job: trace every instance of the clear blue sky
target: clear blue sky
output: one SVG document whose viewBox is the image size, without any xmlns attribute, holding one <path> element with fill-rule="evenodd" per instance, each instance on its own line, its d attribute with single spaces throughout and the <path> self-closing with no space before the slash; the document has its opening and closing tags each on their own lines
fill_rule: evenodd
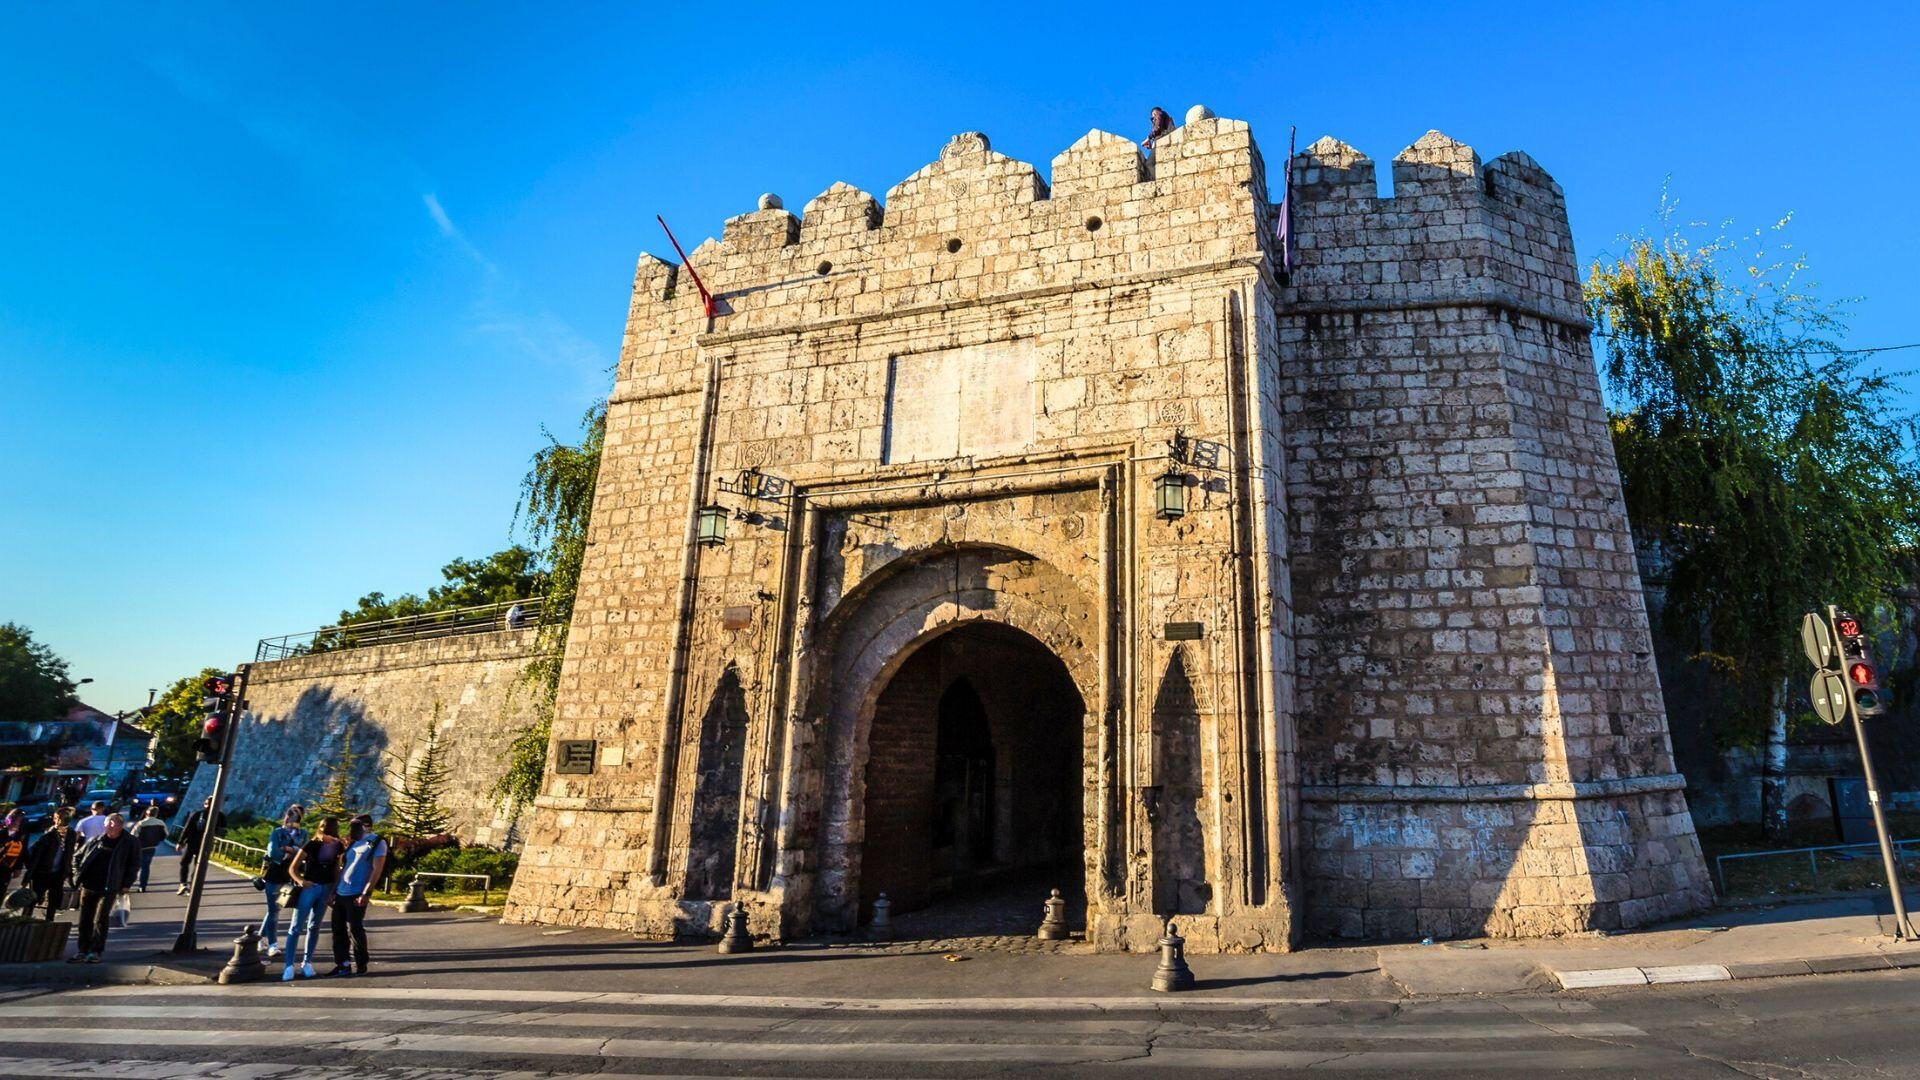
<svg viewBox="0 0 1920 1080">
<path fill-rule="evenodd" d="M 1302 145 L 1333 133 L 1381 162 L 1434 126 L 1492 155 L 1527 149 L 1565 185 L 1583 260 L 1649 223 L 1667 176 L 1686 216 L 1764 226 L 1788 212 L 1829 296 L 1860 296 L 1855 345 L 1920 341 L 1915 86 L 1920 20 L 1907 6 L 1537 4 L 1510 7 L 1454 5 L 1018 5 L 956 18 L 965 5 L 787 5 L 763 15 L 740 6 L 258 5 L 6 5 L 0 27 L 0 621 L 22 621 L 95 682 L 86 699 L 116 711 L 199 666 L 250 660 L 256 638 L 318 626 L 365 592 L 424 590 L 445 560 L 504 547 L 517 483 L 545 425 L 563 434 L 609 383 L 636 254 L 667 251 L 652 216 L 663 212 L 689 247 L 770 189 L 796 208 L 837 179 L 881 195 L 961 130 L 986 130 L 997 149 L 1041 165 L 1093 126 L 1139 137 L 1153 103 L 1180 115 L 1195 101 L 1251 123 L 1274 163 L 1294 122 Z"/>
</svg>

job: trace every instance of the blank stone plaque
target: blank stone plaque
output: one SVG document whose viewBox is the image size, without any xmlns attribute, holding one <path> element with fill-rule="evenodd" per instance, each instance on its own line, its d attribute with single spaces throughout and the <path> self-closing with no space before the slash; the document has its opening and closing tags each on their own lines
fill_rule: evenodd
<svg viewBox="0 0 1920 1080">
<path fill-rule="evenodd" d="M 1034 433 L 1036 383 L 1034 350 L 1027 342 L 1003 342 L 893 357 L 889 375 L 886 436 L 883 451 L 884 463 L 938 460 L 964 456 L 985 457 L 1017 452 L 1031 445 Z"/>
</svg>

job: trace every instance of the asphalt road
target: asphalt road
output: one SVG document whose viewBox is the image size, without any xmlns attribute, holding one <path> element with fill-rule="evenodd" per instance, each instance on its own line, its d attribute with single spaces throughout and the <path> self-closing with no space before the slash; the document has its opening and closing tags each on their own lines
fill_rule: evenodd
<svg viewBox="0 0 1920 1080">
<path fill-rule="evenodd" d="M 448 1080 L 472 1077 L 635 1076 L 881 1077 L 1108 1076 L 1120 1073 L 1190 1077 L 1266 1077 L 1295 1071 L 1353 1077 L 1909 1077 L 1920 1074 L 1920 980 L 1908 970 L 1881 973 L 1670 986 L 1597 993 L 1366 1001 L 1195 1001 L 1144 997 L 1065 1007 L 1035 999 L 843 1002 L 523 989 L 508 985 L 453 989 L 395 985 L 375 978 L 231 986 L 112 986 L 89 989 L 12 989 L 0 994 L 0 1076 L 247 1079 L 299 1077 Z"/>
</svg>

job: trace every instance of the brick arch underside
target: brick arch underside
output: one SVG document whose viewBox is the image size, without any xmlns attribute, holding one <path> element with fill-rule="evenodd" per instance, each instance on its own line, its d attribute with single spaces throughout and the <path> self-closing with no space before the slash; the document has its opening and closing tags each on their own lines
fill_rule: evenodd
<svg viewBox="0 0 1920 1080">
<path fill-rule="evenodd" d="M 988 622 L 1018 630 L 1059 659 L 1082 702 L 1082 759 L 1088 774 L 1082 784 L 1091 798 L 1099 760 L 1095 702 L 1102 700 L 1097 650 L 1099 621 L 1087 590 L 1049 563 L 1013 549 L 975 545 L 937 548 L 886 567 L 885 579 L 861 588 L 859 600 L 837 612 L 826 637 L 833 663 L 816 692 L 825 721 L 826 762 L 815 917 L 825 928 L 850 929 L 857 923 L 869 742 L 876 703 L 894 675 L 923 645 L 957 628 Z M 1088 813 L 1082 845 L 1089 856 L 1100 849 L 1096 816 Z"/>
</svg>

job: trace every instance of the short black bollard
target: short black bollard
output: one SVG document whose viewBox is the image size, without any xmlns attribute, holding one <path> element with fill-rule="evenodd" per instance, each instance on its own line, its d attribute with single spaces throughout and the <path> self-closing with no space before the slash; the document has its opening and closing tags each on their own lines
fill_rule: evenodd
<svg viewBox="0 0 1920 1080">
<path fill-rule="evenodd" d="M 408 913 L 415 913 L 428 911 L 430 906 L 424 892 L 424 882 L 418 875 L 411 880 L 407 895 L 402 906 L 402 911 Z"/>
<path fill-rule="evenodd" d="M 239 938 L 235 939 L 234 954 L 218 975 L 217 981 L 222 984 L 242 983 L 261 980 L 265 973 L 264 962 L 259 952 L 260 940 L 256 926 L 249 924 Z"/>
<path fill-rule="evenodd" d="M 1059 889 L 1054 888 L 1043 906 L 1043 920 L 1039 927 L 1036 935 L 1039 940 L 1058 941 L 1071 939 L 1071 932 L 1065 920 L 1065 911 L 1066 903 L 1062 897 Z"/>
<path fill-rule="evenodd" d="M 895 933 L 890 921 L 891 902 L 885 892 L 881 892 L 874 903 L 873 917 L 867 929 L 868 940 L 879 942 L 894 941 Z"/>
<path fill-rule="evenodd" d="M 725 919 L 726 929 L 717 947 L 719 953 L 726 954 L 750 951 L 755 946 L 749 930 L 747 916 L 741 903 L 735 902 Z"/>
<path fill-rule="evenodd" d="M 1170 919 L 1165 922 L 1163 935 L 1158 943 L 1161 950 L 1160 963 L 1152 978 L 1151 989 L 1162 992 L 1176 992 L 1190 990 L 1195 986 L 1194 976 L 1184 958 L 1184 939 L 1177 934 L 1176 928 Z"/>
</svg>

